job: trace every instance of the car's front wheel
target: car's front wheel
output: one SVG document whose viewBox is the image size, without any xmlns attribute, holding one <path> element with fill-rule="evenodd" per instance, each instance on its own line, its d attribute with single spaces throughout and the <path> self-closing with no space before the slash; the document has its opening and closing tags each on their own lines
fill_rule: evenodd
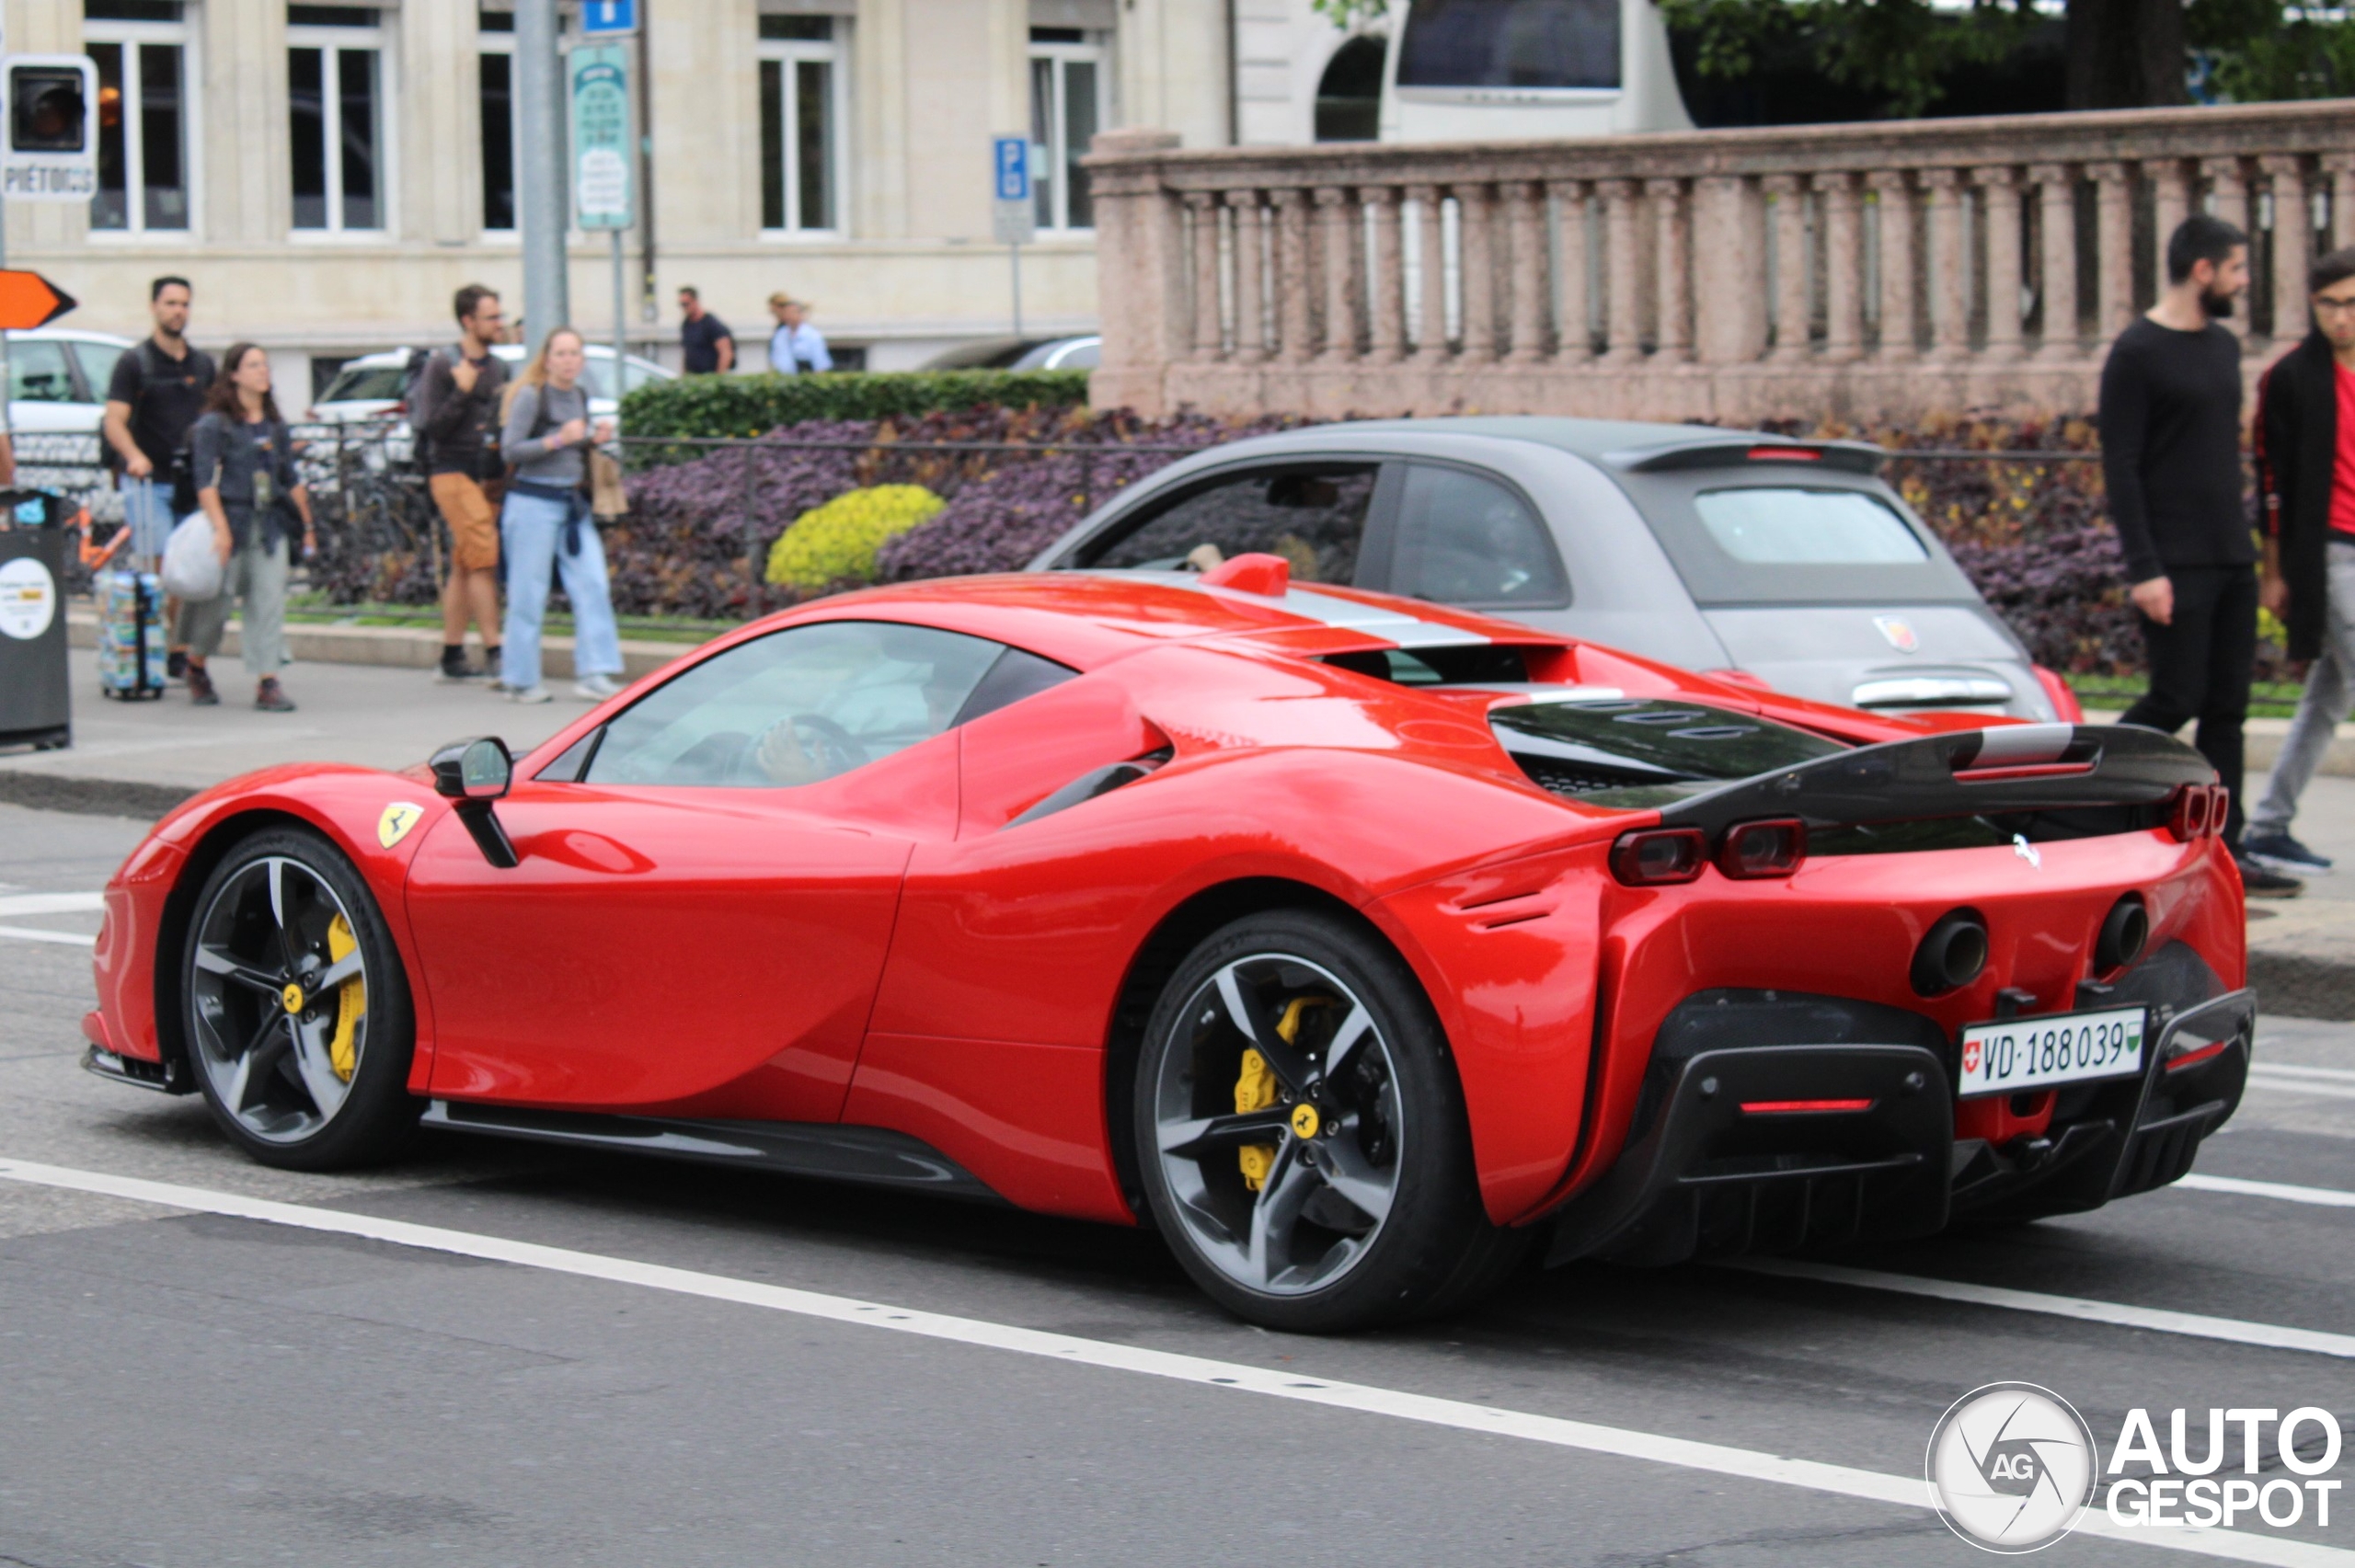
<svg viewBox="0 0 2355 1568">
<path fill-rule="evenodd" d="M 338 1169 L 381 1159 L 397 1148 L 416 1124 L 422 1104 L 406 1092 L 414 1038 L 409 993 L 396 948 L 363 878 L 334 844 L 307 829 L 272 829 L 241 841 L 209 876 L 197 899 L 182 963 L 185 1040 L 196 1081 L 221 1127 L 249 1155 L 264 1163 L 303 1170 Z"/>
<path fill-rule="evenodd" d="M 1491 1287 L 1520 1253 L 1520 1235 L 1493 1227 L 1481 1207 L 1461 1095 L 1439 1024 L 1410 971 L 1374 936 L 1338 918 L 1281 910 L 1236 920 L 1201 943 L 1171 977 L 1149 1021 L 1137 1076 L 1134 1115 L 1142 1177 L 1155 1219 L 1187 1270 L 1209 1294 L 1243 1317 L 1269 1327 L 1306 1332 L 1342 1331 L 1450 1310 Z"/>
</svg>

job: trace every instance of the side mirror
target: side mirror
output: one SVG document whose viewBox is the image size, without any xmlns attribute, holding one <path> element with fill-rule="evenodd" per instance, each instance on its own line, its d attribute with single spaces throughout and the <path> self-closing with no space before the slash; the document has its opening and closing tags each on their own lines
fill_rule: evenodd
<svg viewBox="0 0 2355 1568">
<path fill-rule="evenodd" d="M 500 870 L 516 867 L 520 858 L 493 809 L 493 802 L 508 794 L 512 781 L 512 756 L 501 739 L 488 737 L 455 742 L 438 750 L 429 762 L 438 794 L 457 802 L 454 810 L 488 864 Z"/>
</svg>

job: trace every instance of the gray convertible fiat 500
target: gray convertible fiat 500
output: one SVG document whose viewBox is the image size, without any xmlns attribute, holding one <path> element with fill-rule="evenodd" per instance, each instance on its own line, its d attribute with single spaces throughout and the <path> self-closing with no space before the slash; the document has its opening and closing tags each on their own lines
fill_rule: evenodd
<svg viewBox="0 0 2355 1568">
<path fill-rule="evenodd" d="M 1694 426 L 1518 417 L 1343 422 L 1229 443 L 1179 461 L 1120 494 L 1035 558 L 1030 569 L 1202 569 L 1246 550 L 1286 556 L 1295 583 L 1352 585 L 1498 613 L 1696 670 L 1736 672 L 1786 693 L 1877 711 L 1966 710 L 2042 719 L 2075 716 L 2075 703 L 2056 675 L 2038 668 L 1924 525 L 1878 473 L 1886 453 L 1866 443 L 1807 441 Z"/>
</svg>

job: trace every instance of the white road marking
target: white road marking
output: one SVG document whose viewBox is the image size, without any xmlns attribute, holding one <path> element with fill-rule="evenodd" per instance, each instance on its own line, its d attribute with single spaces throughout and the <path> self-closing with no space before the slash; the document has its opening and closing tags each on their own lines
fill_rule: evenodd
<svg viewBox="0 0 2355 1568">
<path fill-rule="evenodd" d="M 95 946 L 96 935 L 34 928 L 0 925 L 0 938 L 81 946 L 86 948 Z"/>
<path fill-rule="evenodd" d="M 1442 1398 L 920 1310 L 464 1231 L 181 1185 L 0 1158 L 0 1178 L 361 1238 L 992 1349 L 1619 1457 L 1913 1508 L 1933 1506 L 1924 1480 Z M 2119 1528 L 2097 1507 L 2087 1512 L 2077 1532 L 2131 1544 L 2287 1568 L 2355 1568 L 2355 1552 L 2240 1531 L 2160 1531 Z"/>
<path fill-rule="evenodd" d="M 65 892 L 62 893 L 22 893 L 0 897 L 0 916 L 15 916 L 67 913 L 102 912 L 105 907 L 103 892 Z"/>
<path fill-rule="evenodd" d="M 2355 1359 L 2355 1335 L 2349 1335 L 1925 1276 L 1898 1274 L 1797 1259 L 1752 1257 L 1722 1265 L 1749 1272 L 1805 1279 L 2194 1337 Z"/>
<path fill-rule="evenodd" d="M 2252 1066 L 2247 1082 L 2249 1088 L 2282 1093 L 2292 1093 L 2327 1098 L 2355 1099 L 2355 1082 L 2341 1083 L 2337 1081 L 2292 1076 Z"/>
<path fill-rule="evenodd" d="M 2257 1072 L 2285 1077 L 2306 1078 L 2355 1084 L 2355 1070 L 2269 1061 L 2254 1063 L 2252 1070 Z"/>
<path fill-rule="evenodd" d="M 2335 1189 L 2192 1173 L 2178 1179 L 2173 1185 L 2193 1190 L 2269 1198 L 2324 1207 L 2355 1208 L 2355 1192 Z"/>
</svg>

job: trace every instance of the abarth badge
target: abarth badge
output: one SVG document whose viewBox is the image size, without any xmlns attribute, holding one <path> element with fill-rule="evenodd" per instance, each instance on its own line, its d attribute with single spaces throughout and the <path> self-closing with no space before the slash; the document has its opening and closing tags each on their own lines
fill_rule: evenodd
<svg viewBox="0 0 2355 1568">
<path fill-rule="evenodd" d="M 399 843 L 421 818 L 424 808 L 419 805 L 404 802 L 395 802 L 386 806 L 380 817 L 377 830 L 381 847 L 389 849 Z"/>
<path fill-rule="evenodd" d="M 1919 643 L 1918 635 L 1908 621 L 1899 616 L 1885 615 L 1874 617 L 1874 625 L 1896 651 L 1909 655 L 1918 651 Z"/>
<path fill-rule="evenodd" d="M 2013 847 L 2015 854 L 2034 867 L 2040 867 L 2040 853 L 2024 835 L 2016 833 L 2013 838 Z"/>
</svg>

